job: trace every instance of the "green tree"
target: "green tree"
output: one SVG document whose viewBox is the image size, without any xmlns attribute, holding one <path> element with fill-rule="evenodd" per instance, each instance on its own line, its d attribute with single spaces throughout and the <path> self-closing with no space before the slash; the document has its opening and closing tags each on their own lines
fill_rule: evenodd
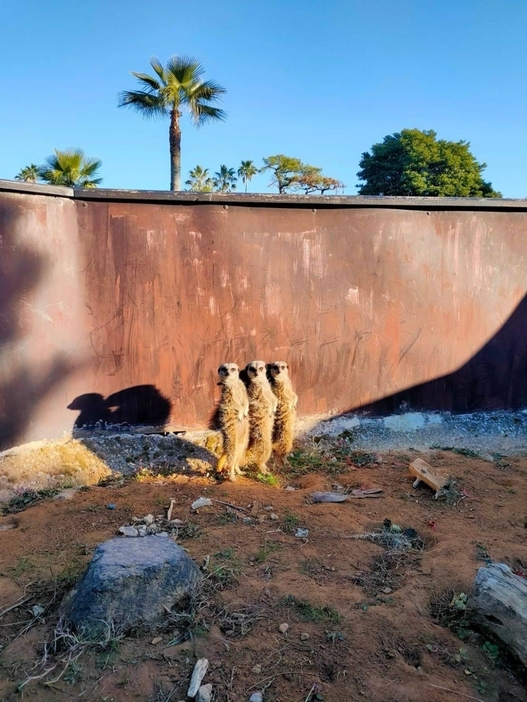
<svg viewBox="0 0 527 702">
<path fill-rule="evenodd" d="M 271 179 L 270 185 L 278 188 L 278 192 L 282 194 L 298 187 L 298 181 L 301 173 L 305 166 L 300 159 L 286 156 L 282 154 L 278 154 L 263 159 L 264 165 L 261 171 L 271 171 L 273 175 Z"/>
<path fill-rule="evenodd" d="M 213 180 L 209 175 L 208 169 L 204 169 L 198 164 L 194 169 L 189 172 L 189 179 L 185 181 L 185 183 L 190 191 L 205 192 L 212 192 L 214 183 Z"/>
<path fill-rule="evenodd" d="M 45 164 L 39 167 L 38 172 L 38 177 L 47 184 L 56 185 L 71 187 L 96 188 L 102 181 L 101 177 L 96 177 L 102 163 L 99 159 L 85 157 L 84 152 L 80 149 L 72 149 L 61 151 L 55 148 L 55 154 L 47 158 Z"/>
<path fill-rule="evenodd" d="M 252 179 L 258 172 L 257 168 L 252 160 L 248 160 L 244 161 L 242 160 L 241 164 L 237 172 L 239 178 L 241 178 L 244 188 L 245 192 L 247 192 L 248 184 Z"/>
<path fill-rule="evenodd" d="M 223 120 L 226 116 L 223 110 L 213 105 L 227 91 L 214 81 L 203 81 L 201 77 L 205 69 L 196 59 L 185 56 L 172 56 L 164 67 L 157 58 L 151 58 L 150 63 L 156 75 L 132 72 L 133 76 L 138 79 L 142 89 L 134 91 L 122 91 L 119 95 L 118 107 L 131 107 L 146 117 L 170 117 L 169 135 L 171 170 L 171 180 L 170 187 L 172 191 L 181 190 L 181 132 L 180 119 L 184 110 L 188 113 L 195 126 L 200 126 L 211 120 Z"/>
<path fill-rule="evenodd" d="M 386 136 L 381 143 L 374 144 L 369 152 L 363 153 L 359 165 L 361 169 L 356 176 L 365 183 L 359 185 L 359 194 L 366 195 L 430 196 L 471 197 L 501 197 L 501 194 L 493 190 L 491 183 L 483 180 L 481 174 L 487 164 L 477 162 L 469 150 L 470 144 L 464 141 L 455 142 L 437 139 L 434 130 L 403 129 L 400 133 Z"/>
<path fill-rule="evenodd" d="M 345 187 L 344 183 L 336 179 L 330 177 L 324 176 L 319 168 L 310 167 L 300 174 L 298 182 L 298 188 L 306 194 L 317 192 L 324 194 L 329 191 L 334 190 L 334 191 L 343 190 Z"/>
<path fill-rule="evenodd" d="M 219 171 L 214 174 L 213 182 L 215 190 L 219 192 L 231 192 L 236 190 L 236 185 L 237 179 L 235 170 L 233 168 L 229 168 L 225 165 L 221 165 Z"/>
<path fill-rule="evenodd" d="M 17 175 L 15 175 L 15 179 L 20 181 L 32 183 L 36 183 L 38 179 L 39 175 L 39 168 L 36 164 L 31 164 L 26 167 L 21 169 Z"/>
</svg>

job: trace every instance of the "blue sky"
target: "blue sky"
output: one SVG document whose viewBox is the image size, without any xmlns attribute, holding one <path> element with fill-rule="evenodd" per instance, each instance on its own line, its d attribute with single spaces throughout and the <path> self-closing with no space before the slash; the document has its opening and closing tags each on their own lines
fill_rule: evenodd
<svg viewBox="0 0 527 702">
<path fill-rule="evenodd" d="M 187 121 L 183 122 L 182 155 L 183 180 L 197 163 L 215 172 L 222 163 L 237 169 L 241 160 L 252 159 L 260 166 L 263 157 L 278 153 L 298 157 L 346 183 L 346 193 L 355 195 L 360 154 L 387 135 L 405 128 L 434 129 L 440 138 L 469 141 L 475 158 L 489 165 L 483 176 L 507 197 L 527 197 L 527 3 L 523 0 L 285 0 L 99 0 L 66 3 L 62 0 L 11 0 L 3 4 L 0 28 L 0 79 L 2 87 L 0 178 L 11 179 L 25 164 L 42 162 L 56 148 L 78 147 L 102 161 L 103 188 L 169 189 L 168 120 L 147 121 L 129 109 L 117 109 L 117 92 L 137 87 L 130 70 L 149 72 L 149 57 L 158 56 L 164 63 L 171 54 L 194 55 L 204 64 L 207 78 L 214 79 L 228 89 L 222 106 L 228 114 L 227 121 L 196 129 Z M 252 191 L 268 192 L 268 175 L 259 175 L 250 186 Z"/>
</svg>

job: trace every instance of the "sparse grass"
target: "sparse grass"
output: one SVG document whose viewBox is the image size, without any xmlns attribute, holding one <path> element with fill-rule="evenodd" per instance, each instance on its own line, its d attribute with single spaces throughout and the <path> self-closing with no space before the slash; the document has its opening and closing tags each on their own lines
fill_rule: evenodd
<svg viewBox="0 0 527 702">
<path fill-rule="evenodd" d="M 435 450 L 446 451 L 466 457 L 473 458 L 480 458 L 480 454 L 477 452 L 467 448 L 463 448 L 448 446 L 443 446 L 434 444 L 430 446 L 430 449 Z"/>
<path fill-rule="evenodd" d="M 40 490 L 26 490 L 17 494 L 2 507 L 1 514 L 6 515 L 20 512 L 41 501 L 52 498 L 60 492 L 60 488 L 44 488 Z"/>
<path fill-rule="evenodd" d="M 279 550 L 283 547 L 279 542 L 270 541 L 266 538 L 263 544 L 258 551 L 254 559 L 255 562 L 260 564 L 266 561 L 270 554 Z"/>
<path fill-rule="evenodd" d="M 59 441 L 35 442 L 5 452 L 0 458 L 0 482 L 7 487 L 11 485 L 20 486 L 27 491 L 40 491 L 51 488 L 57 490 L 79 485 L 94 485 L 111 474 L 110 468 L 93 452 L 79 440 L 72 439 Z"/>
<path fill-rule="evenodd" d="M 281 524 L 281 528 L 284 533 L 290 534 L 294 534 L 300 525 L 300 518 L 296 515 L 292 513 L 287 513 L 283 519 Z"/>
<path fill-rule="evenodd" d="M 271 473 L 264 474 L 258 473 L 256 477 L 258 481 L 264 484 L 268 485 L 272 487 L 277 487 L 280 485 L 280 481 L 279 477 Z"/>
<path fill-rule="evenodd" d="M 358 585 L 370 596 L 375 598 L 382 594 L 384 589 L 393 591 L 399 588 L 411 570 L 416 568 L 420 561 L 420 556 L 414 552 L 410 551 L 388 551 L 374 557 L 369 564 L 369 569 L 364 571 L 359 572 L 352 577 L 352 582 Z"/>
<path fill-rule="evenodd" d="M 298 614 L 303 621 L 309 621 L 317 623 L 322 622 L 336 624 L 340 622 L 340 615 L 334 608 L 327 606 L 316 606 L 305 600 L 300 600 L 292 595 L 288 595 L 281 601 L 285 606 L 290 607 Z"/>
<path fill-rule="evenodd" d="M 199 524 L 192 522 L 188 522 L 183 526 L 178 529 L 178 537 L 181 539 L 189 539 L 200 538 L 202 534 Z"/>
</svg>

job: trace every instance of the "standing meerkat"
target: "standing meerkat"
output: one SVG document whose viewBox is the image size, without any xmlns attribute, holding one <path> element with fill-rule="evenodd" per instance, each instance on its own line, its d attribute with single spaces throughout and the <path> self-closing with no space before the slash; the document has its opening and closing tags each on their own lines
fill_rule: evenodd
<svg viewBox="0 0 527 702">
<path fill-rule="evenodd" d="M 246 367 L 242 374 L 246 383 L 249 402 L 249 440 L 246 460 L 246 464 L 252 463 L 256 465 L 260 473 L 265 474 L 269 472 L 267 464 L 272 452 L 272 434 L 277 401 L 271 389 L 266 374 L 266 364 L 262 361 L 251 361 Z"/>
<path fill-rule="evenodd" d="M 277 361 L 267 365 L 267 372 L 271 388 L 278 401 L 273 430 L 273 451 L 279 465 L 283 467 L 287 455 L 291 452 L 293 445 L 295 417 L 298 398 L 293 389 L 289 375 L 287 362 Z"/>
<path fill-rule="evenodd" d="M 242 458 L 246 451 L 249 435 L 249 425 L 248 421 L 249 403 L 245 386 L 239 376 L 238 366 L 234 363 L 224 363 L 218 369 L 218 374 L 220 379 L 221 395 L 215 414 L 215 418 L 223 438 L 223 452 L 218 462 L 217 469 L 220 473 L 226 464 L 229 470 L 229 479 L 235 482 L 237 474 L 243 474 L 239 467 Z"/>
</svg>

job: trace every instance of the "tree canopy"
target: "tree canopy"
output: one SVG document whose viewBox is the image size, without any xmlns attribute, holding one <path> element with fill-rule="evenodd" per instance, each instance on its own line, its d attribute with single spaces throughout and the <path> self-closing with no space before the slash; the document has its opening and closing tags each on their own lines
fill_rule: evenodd
<svg viewBox="0 0 527 702">
<path fill-rule="evenodd" d="M 494 191 L 490 182 L 484 181 L 481 174 L 486 167 L 486 163 L 478 163 L 469 150 L 470 143 L 463 141 L 456 142 L 437 139 L 434 130 L 403 129 L 401 132 L 386 136 L 381 143 L 374 144 L 369 152 L 363 153 L 359 165 L 361 169 L 356 176 L 365 183 L 359 185 L 359 194 L 364 195 L 432 196 L 455 197 L 501 197 L 501 193 Z"/>
<path fill-rule="evenodd" d="M 209 171 L 207 168 L 203 168 L 199 165 L 198 165 L 189 172 L 189 177 L 184 184 L 188 186 L 188 190 L 198 192 L 212 192 L 214 184 L 213 178 L 209 175 Z"/>
<path fill-rule="evenodd" d="M 210 120 L 224 120 L 225 112 L 214 105 L 227 90 L 212 80 L 205 81 L 201 79 L 205 69 L 196 59 L 185 56 L 172 56 L 164 67 L 156 57 L 149 60 L 156 76 L 135 72 L 131 73 L 140 83 L 142 89 L 133 91 L 122 91 L 119 95 L 119 107 L 127 106 L 136 110 L 146 117 L 170 117 L 169 137 L 171 169 L 171 190 L 181 190 L 181 135 L 180 118 L 185 109 L 196 126 L 200 126 Z"/>
<path fill-rule="evenodd" d="M 28 166 L 21 169 L 15 177 L 15 179 L 21 181 L 31 183 L 37 183 L 39 176 L 39 166 L 33 163 Z"/>
<path fill-rule="evenodd" d="M 337 190 L 345 188 L 344 184 L 336 179 L 323 176 L 321 168 L 303 163 L 300 159 L 279 154 L 263 158 L 264 164 L 262 171 L 272 171 L 271 185 L 277 187 L 279 193 L 295 192 L 300 190 L 306 193 L 319 192 L 323 194 L 329 190 Z"/>
</svg>

